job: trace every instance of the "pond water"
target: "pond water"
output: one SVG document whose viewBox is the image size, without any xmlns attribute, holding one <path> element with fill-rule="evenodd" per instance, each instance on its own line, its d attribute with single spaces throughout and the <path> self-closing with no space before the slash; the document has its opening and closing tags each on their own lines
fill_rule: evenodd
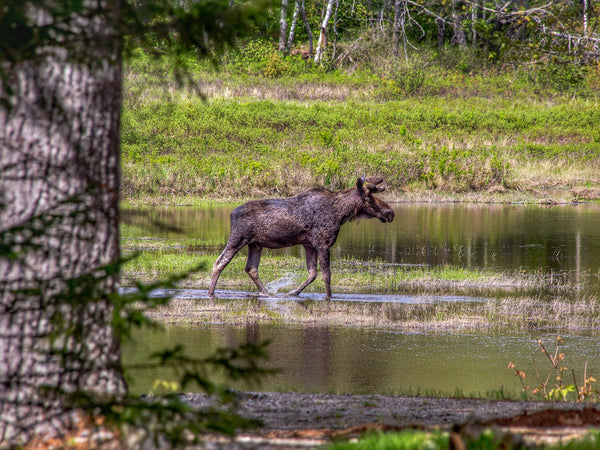
<svg viewBox="0 0 600 450">
<path fill-rule="evenodd" d="M 200 358 L 205 357 L 218 348 L 270 339 L 270 367 L 281 369 L 279 373 L 264 378 L 260 386 L 236 385 L 242 389 L 261 389 L 267 391 L 291 391 L 337 393 L 424 394 L 431 393 L 476 395 L 501 391 L 517 394 L 521 388 L 519 380 L 507 366 L 510 361 L 527 374 L 526 383 L 537 386 L 532 360 L 534 354 L 539 373 L 545 377 L 550 371 L 550 364 L 536 345 L 536 337 L 541 337 L 549 351 L 553 352 L 555 335 L 547 332 L 541 334 L 475 333 L 415 333 L 367 328 L 265 325 L 254 325 L 243 326 L 220 325 L 188 326 L 167 326 L 164 332 L 146 331 L 136 336 L 138 344 L 125 346 L 123 360 L 130 364 L 144 362 L 150 353 L 177 344 L 184 344 L 188 355 Z M 592 334 L 562 335 L 564 342 L 560 348 L 565 357 L 563 364 L 569 369 L 566 384 L 572 384 L 571 368 L 575 370 L 578 386 L 582 383 L 584 367 L 587 361 L 587 375 L 600 376 L 600 338 Z M 134 393 L 150 393 L 155 379 L 171 379 L 168 371 L 148 373 L 135 371 L 131 387 Z"/>
<path fill-rule="evenodd" d="M 348 223 L 343 226 L 337 241 L 331 250 L 332 262 L 343 257 L 366 261 L 374 259 L 397 264 L 437 266 L 450 265 L 478 269 L 543 271 L 560 274 L 570 280 L 592 288 L 600 287 L 600 204 L 561 205 L 553 206 L 434 204 L 399 204 L 394 206 L 396 218 L 392 224 L 383 224 L 376 220 L 365 220 Z M 157 207 L 148 209 L 126 210 L 122 212 L 122 222 L 129 227 L 124 242 L 126 248 L 128 240 L 157 237 L 179 239 L 194 239 L 196 244 L 189 246 L 188 251 L 200 251 L 206 248 L 219 252 L 224 246 L 229 234 L 229 215 L 234 207 Z M 301 247 L 264 251 L 304 255 Z"/>
<path fill-rule="evenodd" d="M 127 345 L 124 350 L 125 363 L 144 361 L 150 353 L 170 344 L 183 343 L 192 356 L 204 356 L 219 347 L 271 338 L 271 366 L 283 369 L 279 374 L 265 379 L 261 390 L 294 390 L 314 392 L 399 393 L 434 392 L 473 394 L 499 390 L 520 391 L 519 380 L 506 368 L 510 360 L 528 374 L 527 383 L 536 384 L 530 355 L 535 354 L 540 372 L 547 374 L 548 364 L 534 342 L 539 334 L 483 333 L 416 333 L 349 327 L 249 326 L 243 327 L 218 324 L 192 327 L 168 326 L 165 332 L 146 331 L 136 336 L 137 345 Z M 561 205 L 550 207 L 514 205 L 455 205 L 402 204 L 394 206 L 396 218 L 392 224 L 382 224 L 375 220 L 345 224 L 332 251 L 332 261 L 344 257 L 367 261 L 375 259 L 397 264 L 436 266 L 449 265 L 478 269 L 539 271 L 545 273 L 555 273 L 586 288 L 597 292 L 600 285 L 600 205 Z M 138 239 L 169 238 L 188 242 L 180 252 L 220 251 L 226 243 L 229 232 L 229 214 L 234 207 L 158 207 L 122 212 L 124 246 Z M 600 337 L 592 332 L 564 336 L 565 367 L 575 370 L 580 384 L 584 365 L 588 362 L 588 375 L 600 376 Z M 165 373 L 135 374 L 133 391 L 141 393 L 152 390 L 153 379 L 169 377 Z M 301 256 L 302 248 L 277 250 Z M 543 337 L 552 349 L 553 334 L 544 332 Z M 369 295 L 367 301 L 379 301 Z"/>
</svg>

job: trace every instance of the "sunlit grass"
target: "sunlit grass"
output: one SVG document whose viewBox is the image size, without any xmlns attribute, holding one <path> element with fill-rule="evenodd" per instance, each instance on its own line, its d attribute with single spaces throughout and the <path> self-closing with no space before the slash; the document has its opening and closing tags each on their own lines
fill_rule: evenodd
<svg viewBox="0 0 600 450">
<path fill-rule="evenodd" d="M 329 445 L 325 449 L 332 450 L 417 450 L 421 450 L 425 449 L 436 450 L 444 450 L 449 448 L 449 436 L 448 432 L 442 431 L 429 432 L 416 430 L 408 430 L 394 433 L 369 433 L 352 442 L 341 442 Z"/>
<path fill-rule="evenodd" d="M 122 133 L 124 206 L 155 203 L 198 204 L 208 199 L 223 200 L 290 195 L 315 184 L 341 189 L 364 171 L 385 176 L 389 195 L 401 200 L 447 196 L 470 201 L 523 202 L 550 202 L 577 199 L 570 189 L 589 188 L 585 200 L 600 199 L 600 141 L 597 96 L 567 96 L 554 93 L 542 99 L 538 90 L 519 80 L 518 74 L 495 72 L 468 75 L 430 66 L 422 89 L 417 93 L 402 93 L 375 72 L 302 71 L 273 78 L 243 74 L 232 69 L 215 75 L 208 67 L 197 67 L 199 80 L 209 100 L 204 101 L 193 92 L 164 82 L 168 67 L 141 57 L 130 62 L 126 77 Z"/>
<path fill-rule="evenodd" d="M 326 447 L 327 450 L 421 450 L 425 449 L 438 450 L 445 450 L 450 448 L 481 449 L 500 449 L 523 448 L 524 446 L 518 436 L 512 437 L 506 433 L 490 428 L 482 428 L 476 432 L 472 430 L 469 434 L 461 435 L 457 433 L 453 435 L 446 431 L 407 430 L 396 432 L 371 432 L 350 441 L 337 442 Z M 597 430 L 592 430 L 583 436 L 561 439 L 560 443 L 537 445 L 533 443 L 524 447 L 529 448 L 541 448 L 551 450 L 565 449 L 576 450 L 586 450 L 597 449 L 600 444 L 600 436 Z"/>
</svg>

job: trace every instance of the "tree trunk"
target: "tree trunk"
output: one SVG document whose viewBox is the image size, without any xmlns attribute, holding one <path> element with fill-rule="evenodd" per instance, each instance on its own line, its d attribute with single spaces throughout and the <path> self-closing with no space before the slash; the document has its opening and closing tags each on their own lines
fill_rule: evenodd
<svg viewBox="0 0 600 450">
<path fill-rule="evenodd" d="M 397 58 L 399 55 L 399 47 L 401 31 L 404 29 L 403 23 L 400 23 L 404 20 L 404 16 L 402 13 L 402 0 L 394 0 L 394 20 L 393 24 L 392 45 L 392 55 Z"/>
<path fill-rule="evenodd" d="M 314 60 L 316 64 L 322 62 L 323 55 L 325 51 L 327 44 L 327 28 L 333 9 L 334 0 L 327 0 L 327 4 L 326 9 L 320 29 L 320 33 L 318 41 L 317 48 Z"/>
<path fill-rule="evenodd" d="M 452 5 L 452 17 L 454 32 L 454 38 L 457 45 L 461 48 L 466 47 L 466 36 L 462 21 L 462 15 L 459 11 L 459 6 L 460 0 L 453 0 Z"/>
<path fill-rule="evenodd" d="M 472 38 L 472 46 L 474 49 L 477 45 L 477 42 L 478 38 L 477 29 L 478 11 L 479 7 L 476 2 L 474 2 L 471 7 L 471 16 Z"/>
<path fill-rule="evenodd" d="M 285 52 L 286 55 L 290 53 L 295 33 L 295 28 L 297 24 L 300 7 L 300 1 L 296 0 L 293 14 L 292 19 L 290 26 Z"/>
<path fill-rule="evenodd" d="M 307 33 L 309 49 L 308 59 L 312 58 L 313 52 L 313 37 L 309 21 L 308 20 L 306 12 L 305 1 L 303 0 L 299 0 L 300 6 L 300 11 Z"/>
<path fill-rule="evenodd" d="M 284 53 L 286 49 L 287 27 L 287 18 L 288 0 L 282 0 L 281 4 L 280 15 L 280 24 L 279 39 L 279 43 L 278 50 L 282 53 Z"/>
<path fill-rule="evenodd" d="M 443 20 L 439 18 L 436 19 L 437 31 L 437 43 L 439 51 L 444 49 L 445 39 L 445 25 Z"/>
<path fill-rule="evenodd" d="M 582 0 L 583 4 L 582 3 L 583 17 L 583 33 L 584 37 L 588 37 L 588 0 Z"/>
<path fill-rule="evenodd" d="M 26 442 L 34 435 L 50 436 L 61 430 L 73 415 L 65 393 L 81 392 L 105 398 L 124 394 L 126 389 L 119 366 L 120 350 L 111 328 L 112 306 L 106 296 L 80 291 L 89 286 L 82 278 L 73 284 L 67 281 L 90 275 L 92 280 L 101 278 L 100 287 L 108 292 L 115 289 L 115 276 L 104 277 L 98 269 L 119 259 L 119 133 L 121 90 L 120 39 L 115 29 L 119 13 L 118 2 L 99 1 L 96 10 L 71 14 L 65 24 L 70 41 L 60 40 L 38 46 L 36 55 L 2 63 L 6 75 L 4 89 L 0 89 L 0 186 L 0 237 L 4 239 L 4 253 L 0 255 L 0 447 Z M 31 9 L 31 18 L 38 27 L 54 23 L 47 11 Z M 59 333 L 53 340 L 48 339 L 53 333 Z"/>
<path fill-rule="evenodd" d="M 335 59 L 337 55 L 337 43 L 339 35 L 337 26 L 338 20 L 339 0 L 335 0 L 335 5 L 333 23 L 333 31 L 334 37 L 333 44 L 331 60 L 335 60 Z"/>
</svg>

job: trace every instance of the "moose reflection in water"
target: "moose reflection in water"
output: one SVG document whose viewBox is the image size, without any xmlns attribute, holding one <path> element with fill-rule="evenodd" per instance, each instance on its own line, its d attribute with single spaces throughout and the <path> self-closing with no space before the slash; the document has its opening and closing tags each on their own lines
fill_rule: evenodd
<svg viewBox="0 0 600 450">
<path fill-rule="evenodd" d="M 231 229 L 227 245 L 214 264 L 208 295 L 213 296 L 218 279 L 223 270 L 239 250 L 248 245 L 249 250 L 245 270 L 263 295 L 269 294 L 259 278 L 258 271 L 262 248 L 281 248 L 301 245 L 305 248 L 307 269 L 309 273 L 308 279 L 289 294 L 297 295 L 316 278 L 318 259 L 326 289 L 326 298 L 331 299 L 330 249 L 335 243 L 342 224 L 355 219 L 366 218 L 377 218 L 384 223 L 391 223 L 394 218 L 394 212 L 386 202 L 373 195 L 386 189 L 381 185 L 383 179 L 379 177 L 370 177 L 365 180 L 358 177 L 355 187 L 337 192 L 318 187 L 311 188 L 291 198 L 250 201 L 236 208 L 230 215 Z"/>
</svg>

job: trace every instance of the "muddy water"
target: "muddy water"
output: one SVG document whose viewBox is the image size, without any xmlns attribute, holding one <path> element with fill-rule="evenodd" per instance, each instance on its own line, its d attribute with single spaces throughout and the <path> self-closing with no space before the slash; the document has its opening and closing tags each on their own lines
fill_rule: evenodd
<svg viewBox="0 0 600 450">
<path fill-rule="evenodd" d="M 149 354 L 167 345 L 183 342 L 191 356 L 204 356 L 216 348 L 248 341 L 271 339 L 271 366 L 283 369 L 279 374 L 266 379 L 259 389 L 320 392 L 399 393 L 433 392 L 473 394 L 500 390 L 519 392 L 520 383 L 506 367 L 511 360 L 528 375 L 527 384 L 536 384 L 531 358 L 533 353 L 541 373 L 547 376 L 549 365 L 535 345 L 537 334 L 441 333 L 415 333 L 348 327 L 245 326 L 211 325 L 199 327 L 168 327 L 165 333 L 152 331 L 137 335 L 138 345 L 124 348 L 124 361 L 131 363 L 145 360 Z M 417 264 L 433 267 L 446 264 L 470 268 L 535 271 L 555 274 L 594 291 L 600 287 L 600 205 L 562 205 L 553 207 L 481 205 L 403 205 L 395 205 L 396 219 L 393 224 L 382 224 L 374 220 L 345 224 L 332 251 L 332 259 L 346 257 L 366 261 L 375 259 L 397 264 Z M 123 211 L 124 243 L 156 238 L 194 239 L 197 244 L 177 251 L 221 250 L 228 238 L 230 208 L 165 207 Z M 565 366 L 576 371 L 577 383 L 581 384 L 584 364 L 588 361 L 588 374 L 600 380 L 600 336 L 589 334 L 565 335 L 565 344 L 561 351 L 566 355 Z M 138 374 L 133 377 L 133 390 L 140 393 L 152 391 L 154 379 L 169 378 L 167 373 Z M 280 250 L 300 255 L 301 249 Z M 554 335 L 545 333 L 541 336 L 550 342 Z"/>
<path fill-rule="evenodd" d="M 593 288 L 600 287 L 600 205 L 592 204 L 545 206 L 502 205 L 457 205 L 399 204 L 394 206 L 396 218 L 392 224 L 383 224 L 376 220 L 361 221 L 345 224 L 332 251 L 332 261 L 344 257 L 366 261 L 376 259 L 399 264 L 414 264 L 430 266 L 451 265 L 476 269 L 523 270 L 550 273 Z M 122 211 L 122 220 L 127 227 L 124 233 L 124 245 L 141 238 L 159 238 L 194 239 L 197 244 L 187 251 L 196 251 L 204 245 L 218 252 L 225 246 L 229 232 L 229 214 L 234 207 L 197 208 L 193 207 L 158 207 L 150 209 Z M 302 255 L 302 248 L 296 247 L 276 251 Z"/>
<path fill-rule="evenodd" d="M 513 371 L 506 369 L 510 361 L 527 374 L 526 383 L 537 385 L 531 358 L 534 354 L 540 375 L 547 376 L 551 367 L 536 345 L 537 334 L 471 333 L 409 333 L 400 331 L 342 327 L 256 326 L 205 325 L 200 327 L 170 326 L 161 334 L 155 331 L 138 334 L 136 347 L 126 346 L 123 359 L 131 363 L 144 361 L 147 354 L 169 345 L 184 344 L 189 355 L 202 358 L 219 347 L 271 339 L 269 366 L 281 369 L 280 373 L 265 378 L 260 386 L 237 385 L 242 389 L 259 389 L 267 391 L 289 391 L 339 393 L 424 394 L 430 393 L 476 395 L 499 391 L 519 393 L 521 386 Z M 560 351 L 565 354 L 564 365 L 569 368 L 567 384 L 573 383 L 570 370 L 574 368 L 580 386 L 585 365 L 588 361 L 587 375 L 600 376 L 600 338 L 590 335 L 566 335 Z M 157 373 L 136 373 L 131 388 L 138 393 L 150 393 L 155 379 L 169 379 L 171 375 L 165 371 Z M 541 334 L 549 350 L 553 350 L 555 335 L 547 332 Z"/>
</svg>

